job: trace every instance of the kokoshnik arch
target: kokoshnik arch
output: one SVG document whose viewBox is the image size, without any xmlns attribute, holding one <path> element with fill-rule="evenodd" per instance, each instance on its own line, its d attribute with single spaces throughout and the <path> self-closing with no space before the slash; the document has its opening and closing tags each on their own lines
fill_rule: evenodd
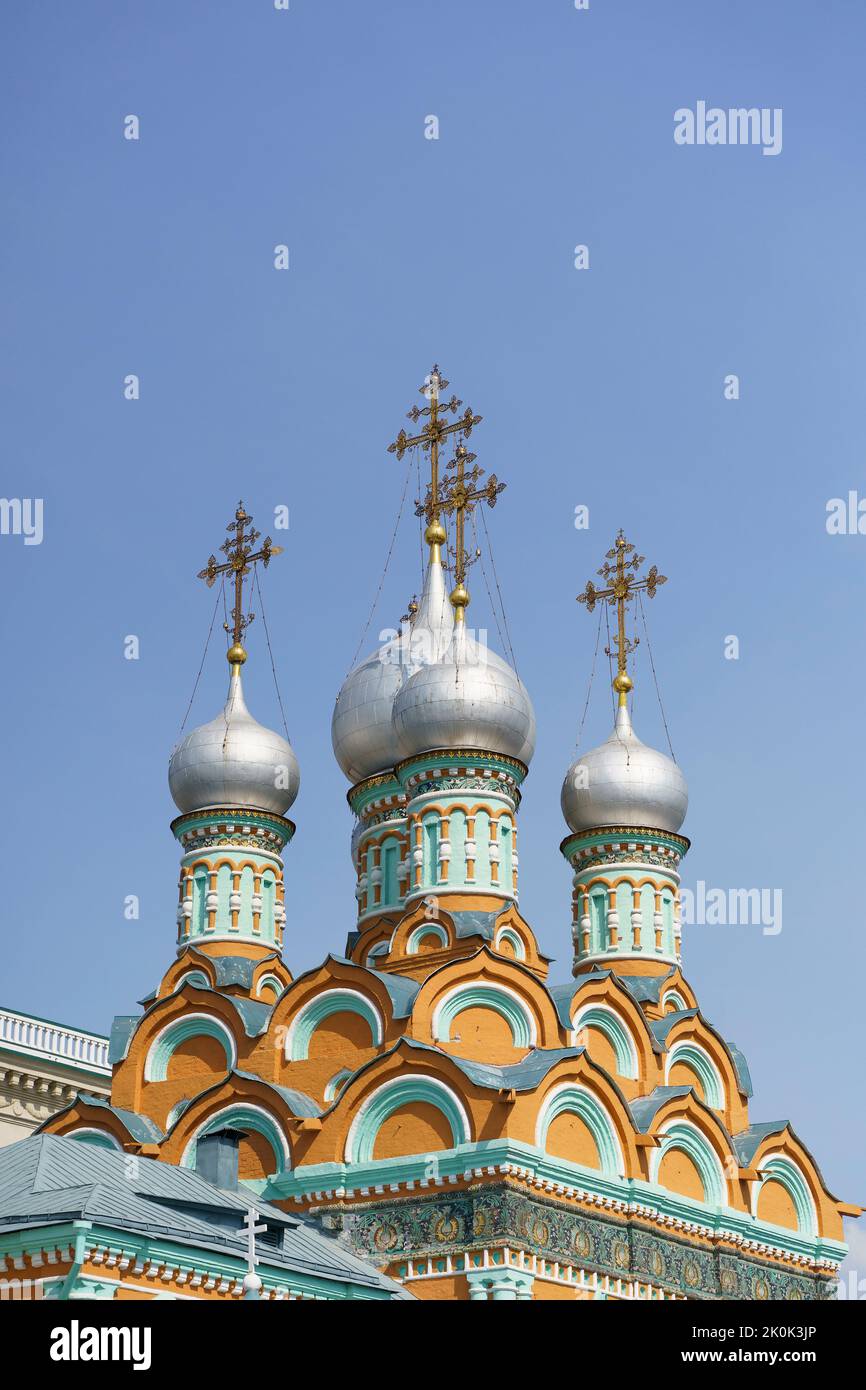
<svg viewBox="0 0 866 1390">
<path fill-rule="evenodd" d="M 678 901 L 688 787 L 677 763 L 639 740 L 630 721 L 629 604 L 666 582 L 620 532 L 600 572 L 605 586 L 587 585 L 580 602 L 615 609 L 616 719 L 609 739 L 571 766 L 563 783 L 564 856 L 572 871 L 573 981 L 555 985 L 519 903 L 518 813 L 537 734 L 532 703 L 512 664 L 479 643 L 467 627 L 467 525 L 505 486 L 485 475 L 465 446 L 481 418 L 457 399 L 434 367 L 410 416 L 416 435 L 400 432 L 391 453 L 423 452 L 430 478 L 419 504 L 428 552 L 424 592 L 403 630 L 356 665 L 338 694 L 333 716 L 333 751 L 350 784 L 357 911 L 342 954 L 295 978 L 284 960 L 283 856 L 296 828 L 288 817 L 300 782 L 289 740 L 259 724 L 247 710 L 242 685 L 245 579 L 277 553 L 239 506 L 220 566 L 212 556 L 201 577 L 233 583 L 227 703 L 215 719 L 192 731 L 172 753 L 168 780 L 179 814 L 171 825 L 181 849 L 176 957 L 139 1015 L 114 1021 L 111 1102 L 82 1094 L 43 1129 L 191 1169 L 207 1135 L 234 1132 L 240 1181 L 277 1209 L 315 1215 L 343 1233 L 358 1254 L 422 1300 L 815 1299 L 831 1297 L 842 1257 L 842 1216 L 859 1212 L 828 1193 L 813 1156 L 787 1123 L 751 1120 L 749 1071 L 742 1053 L 704 1017 L 682 967 Z"/>
</svg>

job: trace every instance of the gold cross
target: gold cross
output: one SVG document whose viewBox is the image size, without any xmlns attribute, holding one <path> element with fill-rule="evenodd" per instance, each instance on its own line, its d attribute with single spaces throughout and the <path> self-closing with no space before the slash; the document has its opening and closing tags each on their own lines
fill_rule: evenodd
<svg viewBox="0 0 866 1390">
<path fill-rule="evenodd" d="M 627 540 L 620 529 L 613 548 L 607 552 L 605 564 L 596 572 L 605 580 L 612 581 L 607 588 L 599 589 L 589 580 L 583 593 L 577 597 L 577 601 L 586 605 L 588 612 L 592 612 L 597 602 L 604 601 L 617 608 L 617 634 L 614 640 L 616 651 L 605 648 L 607 656 L 617 655 L 618 671 L 613 683 L 621 705 L 626 704 L 627 692 L 633 688 L 633 683 L 627 672 L 627 657 L 639 643 L 639 638 L 628 639 L 625 628 L 625 608 L 632 596 L 644 589 L 650 598 L 654 597 L 658 586 L 667 582 L 666 576 L 660 575 L 655 564 L 641 580 L 636 573 L 645 562 L 645 556 L 634 554 L 635 546 Z"/>
<path fill-rule="evenodd" d="M 254 553 L 253 548 L 261 533 L 252 528 L 252 517 L 244 511 L 243 502 L 239 502 L 234 521 L 227 525 L 227 537 L 221 549 L 228 559 L 219 565 L 213 553 L 209 558 L 208 565 L 197 575 L 211 588 L 219 575 L 228 574 L 234 575 L 235 602 L 231 614 L 231 624 L 224 623 L 224 630 L 232 635 L 232 645 L 228 653 L 229 663 L 241 666 L 247 657 L 241 640 L 245 629 L 255 617 L 254 613 L 243 613 L 243 583 L 254 563 L 261 561 L 266 569 L 272 557 L 282 553 L 282 547 L 273 545 L 268 535 L 260 550 Z M 244 529 L 249 522 L 249 530 Z"/>
<path fill-rule="evenodd" d="M 495 506 L 497 498 L 507 485 L 492 474 L 484 486 L 476 486 L 485 471 L 475 463 L 476 454 L 468 453 L 464 444 L 460 443 L 453 458 L 447 466 L 447 476 L 440 501 L 443 512 L 456 515 L 456 535 L 453 553 L 455 564 L 455 587 L 450 596 L 458 621 L 462 621 L 470 598 L 464 582 L 467 568 L 481 555 L 478 549 L 470 557 L 465 546 L 465 516 L 473 512 L 478 503 L 484 501 L 491 507 Z M 420 514 L 428 508 L 430 499 L 416 506 L 416 514 Z"/>
<path fill-rule="evenodd" d="M 426 539 L 431 546 L 441 544 L 445 538 L 440 522 L 439 469 L 439 447 L 441 442 L 451 434 L 459 433 L 464 438 L 469 436 L 473 428 L 483 419 L 467 407 L 463 415 L 451 424 L 445 424 L 439 412 L 451 412 L 455 414 L 463 402 L 453 395 L 447 403 L 440 400 L 440 392 L 444 392 L 449 383 L 441 374 L 435 363 L 425 383 L 418 392 L 428 399 L 429 405 L 425 407 L 414 406 L 406 417 L 414 422 L 426 416 L 427 420 L 419 434 L 409 437 L 402 428 L 395 441 L 388 446 L 388 452 L 395 453 L 398 461 L 409 447 L 420 444 L 429 454 L 431 474 L 426 509 L 428 524 Z"/>
</svg>

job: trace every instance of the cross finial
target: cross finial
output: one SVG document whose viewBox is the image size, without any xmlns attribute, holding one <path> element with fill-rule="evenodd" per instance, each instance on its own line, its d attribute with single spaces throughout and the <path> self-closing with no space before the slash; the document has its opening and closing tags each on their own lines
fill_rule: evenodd
<svg viewBox="0 0 866 1390">
<path fill-rule="evenodd" d="M 635 547 L 620 530 L 612 548 L 607 552 L 605 562 L 597 573 L 610 584 L 604 589 L 596 588 L 592 581 L 587 582 L 584 592 L 576 600 L 586 605 L 587 611 L 592 612 L 597 602 L 604 601 L 617 608 L 617 634 L 614 640 L 616 651 L 606 648 L 607 656 L 616 655 L 618 669 L 612 685 L 618 694 L 620 706 L 627 704 L 627 694 L 633 687 L 633 682 L 627 671 L 627 658 L 639 643 L 639 637 L 630 638 L 626 635 L 625 620 L 626 605 L 635 593 L 645 590 L 650 598 L 654 597 L 658 586 L 668 581 L 658 571 L 654 564 L 643 578 L 638 578 L 638 573 L 646 558 L 635 553 Z"/>
<path fill-rule="evenodd" d="M 425 407 L 413 406 L 406 417 L 415 423 L 426 416 L 426 422 L 417 435 L 410 437 L 403 428 L 388 448 L 388 452 L 394 453 L 399 461 L 410 447 L 419 445 L 430 455 L 430 481 L 426 499 L 419 514 L 426 514 L 428 523 L 425 538 L 431 547 L 431 558 L 439 560 L 440 548 L 446 538 L 440 519 L 441 506 L 439 472 L 439 446 L 449 435 L 458 434 L 463 440 L 483 418 L 467 407 L 462 416 L 448 425 L 441 417 L 448 412 L 456 414 L 463 402 L 454 395 L 446 402 L 441 396 L 450 384 L 441 374 L 438 364 L 434 365 L 418 392 L 429 401 Z"/>
<path fill-rule="evenodd" d="M 455 544 L 452 552 L 454 560 L 455 586 L 450 596 L 458 621 L 463 621 L 470 597 L 465 585 L 466 571 L 480 555 L 479 549 L 471 556 L 465 547 L 465 517 L 472 513 L 479 502 L 486 502 L 489 507 L 495 506 L 497 498 L 507 485 L 492 474 L 486 484 L 478 485 L 485 471 L 475 463 L 476 455 L 468 451 L 461 441 L 446 469 L 446 476 L 440 501 L 442 511 L 456 516 Z M 419 503 L 415 514 L 421 514 L 429 504 L 429 498 L 427 503 Z"/>
<path fill-rule="evenodd" d="M 236 511 L 234 521 L 227 525 L 227 537 L 220 550 L 226 555 L 226 562 L 219 564 L 213 554 L 209 557 L 208 565 L 197 575 L 211 587 L 220 575 L 231 574 L 234 579 L 234 606 L 231 613 L 231 623 L 224 622 L 225 631 L 232 635 L 232 644 L 227 654 L 230 664 L 240 666 L 246 659 L 246 652 L 242 644 L 243 632 L 256 616 L 253 612 L 243 613 L 243 583 L 255 563 L 261 561 L 266 569 L 273 556 L 282 553 L 282 547 L 273 545 L 268 535 L 258 553 L 253 548 L 261 533 L 252 528 L 252 516 L 246 513 L 241 500 Z"/>
</svg>

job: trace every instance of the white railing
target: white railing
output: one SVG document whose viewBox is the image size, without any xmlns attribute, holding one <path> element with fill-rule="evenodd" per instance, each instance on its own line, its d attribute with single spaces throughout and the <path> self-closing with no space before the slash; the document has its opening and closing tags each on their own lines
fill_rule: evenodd
<svg viewBox="0 0 866 1390">
<path fill-rule="evenodd" d="M 87 1070 L 97 1071 L 110 1075 L 108 1056 L 108 1040 L 104 1037 L 0 1008 L 0 1049 L 5 1044 L 16 1050 L 62 1062 Z"/>
</svg>

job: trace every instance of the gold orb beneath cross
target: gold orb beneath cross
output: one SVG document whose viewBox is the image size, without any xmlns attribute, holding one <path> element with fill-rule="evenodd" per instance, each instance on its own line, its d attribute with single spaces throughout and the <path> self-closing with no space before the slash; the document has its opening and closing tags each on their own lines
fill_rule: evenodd
<svg viewBox="0 0 866 1390">
<path fill-rule="evenodd" d="M 621 672 L 613 679 L 613 689 L 619 694 L 626 694 L 633 689 L 633 682 L 626 672 Z"/>
<path fill-rule="evenodd" d="M 227 659 L 231 665 L 241 665 L 247 660 L 247 654 L 243 646 L 239 643 L 235 643 L 227 652 Z"/>
</svg>

